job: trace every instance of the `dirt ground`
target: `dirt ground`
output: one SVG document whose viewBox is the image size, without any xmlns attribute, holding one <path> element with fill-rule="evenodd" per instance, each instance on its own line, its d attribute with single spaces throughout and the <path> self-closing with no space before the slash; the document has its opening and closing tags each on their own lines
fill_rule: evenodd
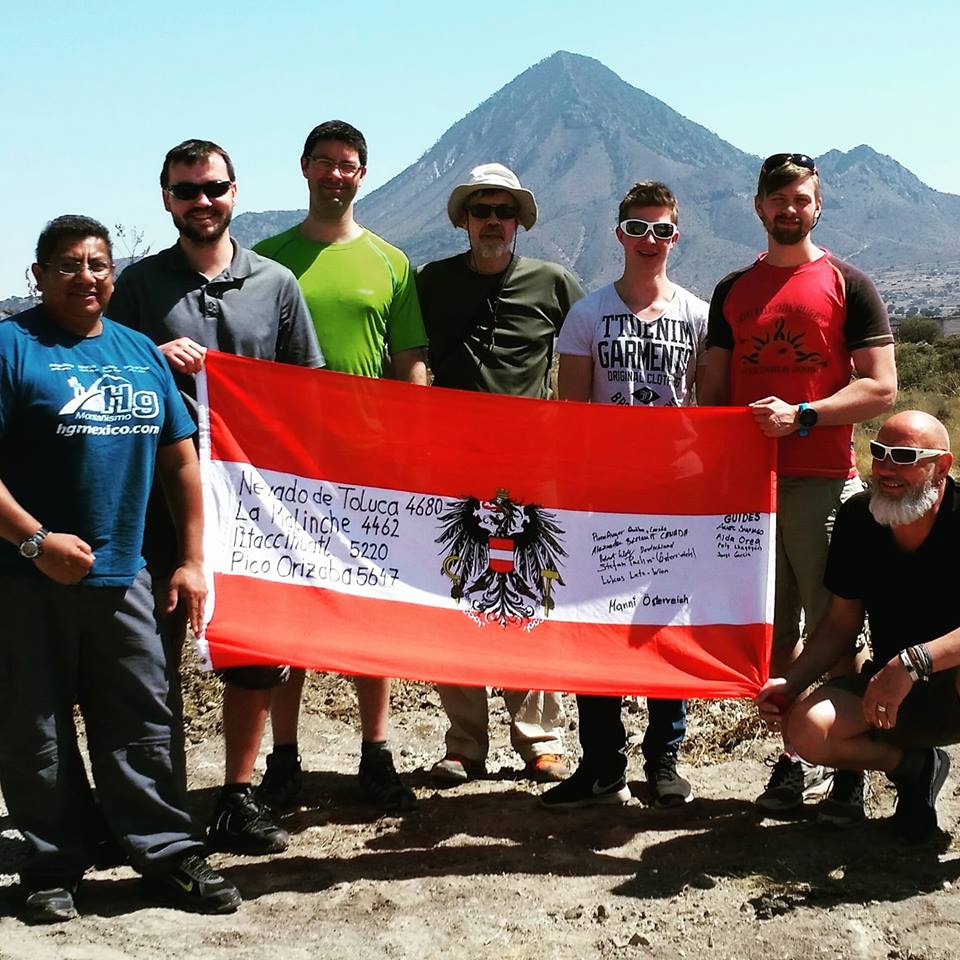
<svg viewBox="0 0 960 960">
<path fill-rule="evenodd" d="M 45 928 L 27 927 L 15 918 L 12 886 L 24 846 L 5 815 L 0 817 L 0 958 L 87 960 L 185 957 L 216 960 L 323 958 L 623 958 L 874 958 L 930 960 L 960 956 L 960 906 L 952 887 L 960 882 L 960 849 L 947 834 L 922 849 L 896 846 L 883 819 L 892 812 L 893 791 L 879 778 L 873 781 L 870 822 L 848 832 L 829 831 L 806 819 L 790 822 L 759 819 L 751 802 L 766 780 L 777 744 L 761 730 L 751 708 L 735 701 L 693 703 L 683 763 L 697 798 L 681 810 L 661 811 L 647 805 L 644 785 L 635 780 L 631 804 L 564 813 L 545 810 L 536 801 L 542 787 L 520 778 L 520 761 L 509 748 L 502 701 L 491 700 L 492 746 L 490 778 L 446 791 L 432 787 L 425 772 L 442 751 L 443 725 L 438 697 L 428 685 L 395 684 L 392 741 L 397 765 L 419 795 L 419 809 L 404 817 L 379 817 L 354 793 L 359 744 L 351 686 L 340 678 L 313 675 L 308 680 L 300 746 L 307 775 L 302 807 L 283 821 L 294 837 L 287 853 L 265 859 L 216 854 L 211 860 L 241 889 L 246 901 L 234 916 L 210 917 L 182 913 L 144 900 L 135 873 L 126 867 L 88 873 L 78 897 L 81 918 Z M 210 814 L 222 770 L 217 681 L 190 675 L 186 699 L 191 802 L 202 819 Z M 952 831 L 960 815 L 958 777 L 952 773 L 940 798 L 941 826 Z M 645 724 L 644 709 L 634 705 L 627 714 L 632 740 L 631 774 L 640 778 L 639 739 Z M 576 703 L 569 697 L 569 748 L 575 749 Z"/>
</svg>

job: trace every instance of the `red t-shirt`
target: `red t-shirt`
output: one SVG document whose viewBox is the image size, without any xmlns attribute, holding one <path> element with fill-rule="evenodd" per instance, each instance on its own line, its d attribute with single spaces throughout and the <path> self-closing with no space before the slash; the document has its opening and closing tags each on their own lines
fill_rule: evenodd
<svg viewBox="0 0 960 960">
<path fill-rule="evenodd" d="M 745 405 L 771 395 L 790 403 L 812 402 L 832 395 L 850 383 L 853 371 L 852 350 L 893 343 L 886 309 L 871 281 L 862 272 L 826 252 L 816 260 L 793 268 L 768 265 L 764 253 L 750 266 L 727 276 L 718 284 L 710 304 L 708 344 L 732 351 L 730 374 L 730 404 Z M 816 426 L 803 438 L 797 431 L 779 440 L 779 475 L 847 478 L 856 474 L 852 442 L 853 425 Z"/>
</svg>

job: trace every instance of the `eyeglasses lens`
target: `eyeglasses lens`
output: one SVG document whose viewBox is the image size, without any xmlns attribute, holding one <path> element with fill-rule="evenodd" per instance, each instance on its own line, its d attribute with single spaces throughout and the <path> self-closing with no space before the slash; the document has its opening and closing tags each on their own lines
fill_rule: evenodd
<svg viewBox="0 0 960 960">
<path fill-rule="evenodd" d="M 516 219 L 517 214 L 517 209 L 511 205 L 505 204 L 498 204 L 494 205 L 490 204 L 477 203 L 468 207 L 468 212 L 477 219 L 488 219 L 493 215 L 500 221 Z"/>
<path fill-rule="evenodd" d="M 189 201 L 197 199 L 202 192 L 210 199 L 218 198 L 226 194 L 231 185 L 231 181 L 223 180 L 200 183 L 184 182 L 170 185 L 169 192 L 177 199 L 183 201 Z"/>
</svg>

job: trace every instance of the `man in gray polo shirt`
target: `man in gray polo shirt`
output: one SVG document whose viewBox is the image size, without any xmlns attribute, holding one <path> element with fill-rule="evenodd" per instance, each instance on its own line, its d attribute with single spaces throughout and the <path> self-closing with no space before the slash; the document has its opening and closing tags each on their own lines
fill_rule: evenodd
<svg viewBox="0 0 960 960">
<path fill-rule="evenodd" d="M 206 349 L 318 368 L 325 366 L 312 322 L 296 279 L 289 270 L 237 245 L 228 232 L 237 190 L 233 165 L 226 151 L 210 141 L 188 140 L 168 151 L 160 177 L 165 209 L 170 212 L 180 235 L 175 245 L 126 268 L 118 279 L 107 312 L 108 316 L 151 337 L 169 362 L 178 386 L 195 410 L 195 374 L 202 368 Z M 247 667 L 223 670 L 224 698 L 225 781 L 208 835 L 209 845 L 215 849 L 258 854 L 284 850 L 290 838 L 250 785 L 273 689 L 287 679 L 288 667 Z M 154 578 L 162 580 L 174 568 L 175 540 L 165 505 L 155 494 L 148 518 L 144 550 Z M 168 652 L 172 697 L 179 702 L 179 665 L 186 624 L 186 617 L 178 610 L 162 627 Z"/>
</svg>

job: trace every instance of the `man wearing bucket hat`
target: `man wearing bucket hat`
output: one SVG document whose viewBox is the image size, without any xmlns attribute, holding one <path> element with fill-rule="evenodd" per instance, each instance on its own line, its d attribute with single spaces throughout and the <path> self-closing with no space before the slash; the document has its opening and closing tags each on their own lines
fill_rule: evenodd
<svg viewBox="0 0 960 960">
<path fill-rule="evenodd" d="M 515 173 L 500 163 L 489 163 L 474 167 L 464 181 L 454 187 L 446 208 L 453 226 L 467 231 L 469 249 L 453 257 L 425 264 L 417 273 L 417 287 L 429 342 L 429 363 L 436 386 L 547 399 L 556 336 L 571 305 L 584 295 L 573 274 L 557 264 L 515 255 L 518 224 L 529 231 L 536 223 L 538 211 L 533 193 L 522 186 Z M 525 774 L 538 781 L 556 781 L 567 775 L 561 738 L 563 715 L 560 694 L 537 691 L 504 691 L 504 699 L 511 716 L 511 742 L 525 763 Z M 484 774 L 488 743 L 487 689 L 442 685 L 437 688 L 451 725 L 446 736 L 446 754 L 431 769 L 432 778 L 454 784 Z"/>
</svg>

